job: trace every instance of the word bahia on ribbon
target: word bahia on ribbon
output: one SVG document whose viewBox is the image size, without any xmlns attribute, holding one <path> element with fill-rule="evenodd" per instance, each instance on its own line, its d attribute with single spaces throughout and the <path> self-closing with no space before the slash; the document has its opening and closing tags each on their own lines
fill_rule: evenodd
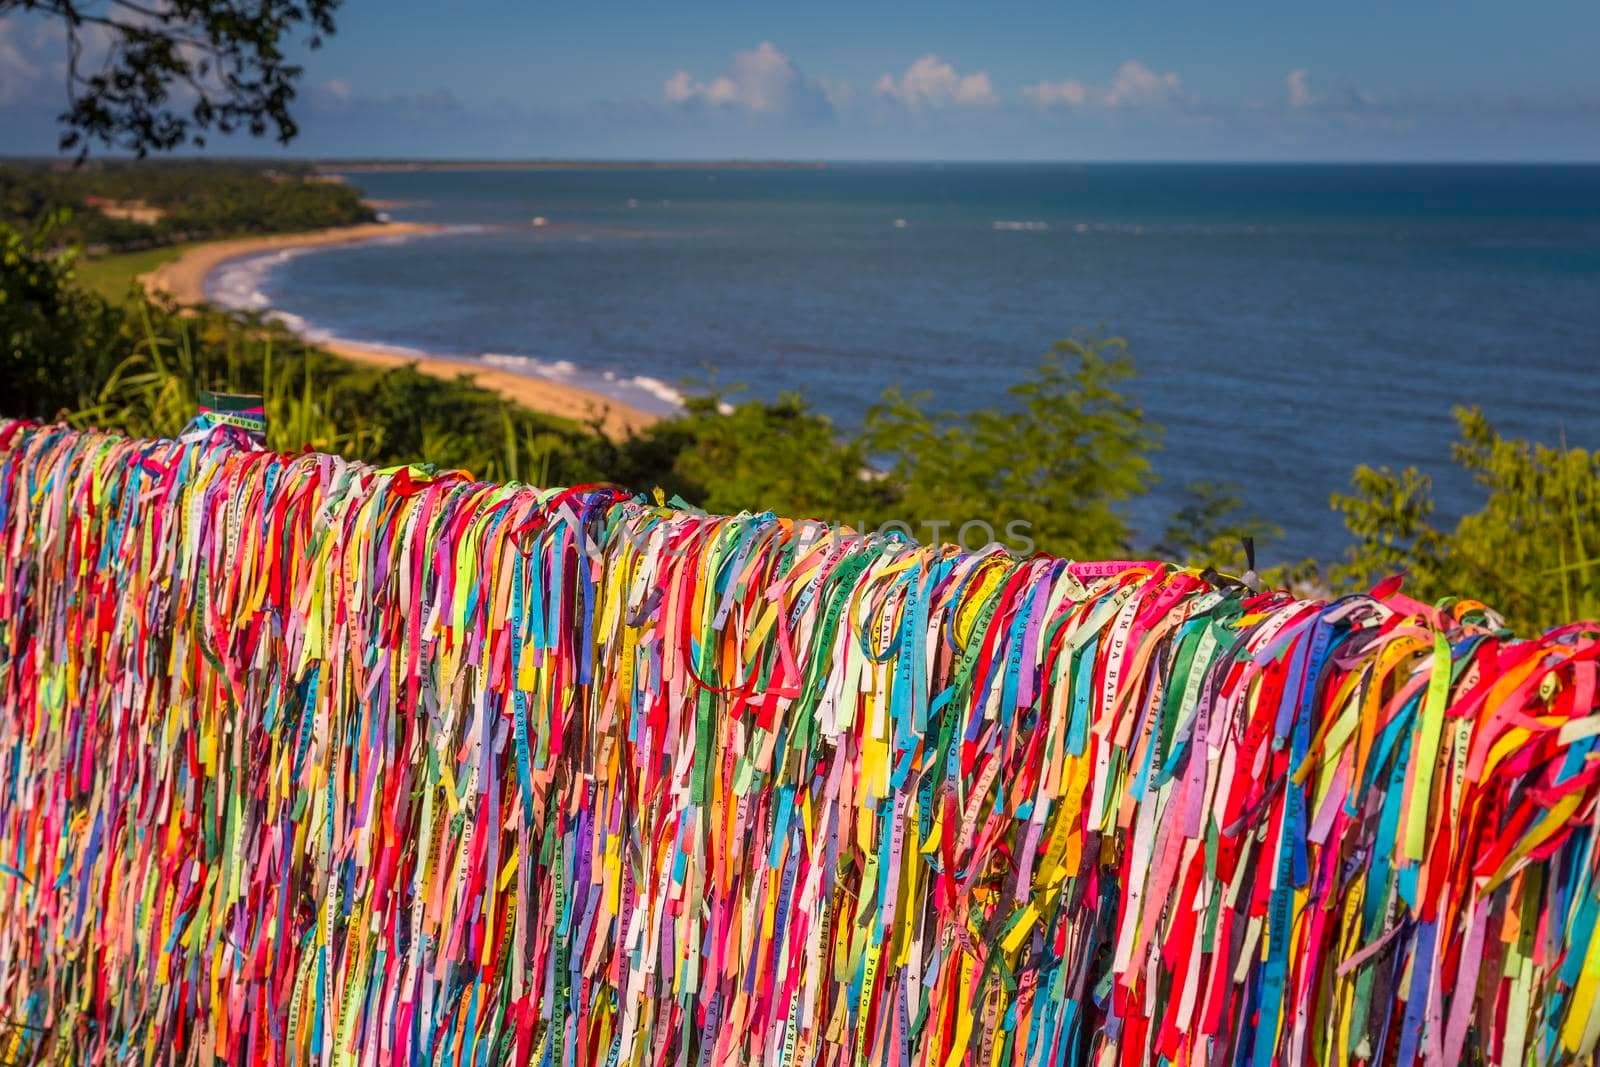
<svg viewBox="0 0 1600 1067">
<path fill-rule="evenodd" d="M 1587 1061 L 1600 1038 L 1596 852 L 1599 626 L 1580 623 L 1519 641 L 1470 600 L 1427 607 L 1387 583 L 1370 594 L 1306 600 L 1158 563 L 1087 564 L 854 536 L 766 514 L 707 518 L 603 488 L 535 489 L 414 467 L 384 471 L 324 454 L 282 455 L 220 440 L 147 441 L 12 423 L 0 439 L 0 1014 L 46 1032 L 56 1053 L 80 1063 L 731 1067 L 735 1065 L 1548 1064 Z"/>
</svg>

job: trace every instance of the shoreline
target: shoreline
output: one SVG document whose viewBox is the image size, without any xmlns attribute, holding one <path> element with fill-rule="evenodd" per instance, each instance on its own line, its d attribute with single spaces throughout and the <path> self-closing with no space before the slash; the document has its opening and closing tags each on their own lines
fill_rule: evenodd
<svg viewBox="0 0 1600 1067">
<path fill-rule="evenodd" d="M 317 174 L 337 180 L 342 174 L 489 171 L 557 171 L 764 170 L 827 170 L 831 164 L 823 160 L 608 160 L 566 160 L 544 159 L 521 160 L 424 159 L 350 159 L 329 158 L 312 161 Z"/>
<path fill-rule="evenodd" d="M 353 362 L 388 369 L 410 365 L 428 376 L 449 380 L 465 375 L 478 385 L 536 412 L 583 423 L 598 417 L 604 432 L 615 439 L 643 430 L 661 418 L 598 392 L 494 367 L 428 353 L 397 353 L 379 346 L 341 339 L 321 340 L 298 334 L 306 343 Z M 292 234 L 266 235 L 209 242 L 183 252 L 175 259 L 139 276 L 139 282 L 150 295 L 165 294 L 184 306 L 209 302 L 205 284 L 216 271 L 232 262 L 259 254 L 290 249 L 356 244 L 390 238 L 444 233 L 449 227 L 421 223 L 371 223 Z"/>
</svg>

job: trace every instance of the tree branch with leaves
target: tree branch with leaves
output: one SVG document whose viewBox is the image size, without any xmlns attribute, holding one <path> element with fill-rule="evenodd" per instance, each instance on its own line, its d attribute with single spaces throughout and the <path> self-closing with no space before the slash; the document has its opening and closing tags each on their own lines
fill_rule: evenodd
<svg viewBox="0 0 1600 1067">
<path fill-rule="evenodd" d="M 336 0 L 0 0 L 0 18 L 19 12 L 59 20 L 65 33 L 68 107 L 60 115 L 60 148 L 86 156 L 93 144 L 142 156 L 185 146 L 205 146 L 208 135 L 241 132 L 289 143 L 299 131 L 289 109 L 304 69 L 289 58 L 296 41 L 314 50 L 335 31 Z"/>
</svg>

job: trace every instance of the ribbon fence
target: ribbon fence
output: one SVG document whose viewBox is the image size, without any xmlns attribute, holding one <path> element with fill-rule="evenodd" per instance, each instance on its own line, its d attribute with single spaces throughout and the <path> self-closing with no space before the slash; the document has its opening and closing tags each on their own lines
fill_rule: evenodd
<svg viewBox="0 0 1600 1067">
<path fill-rule="evenodd" d="M 1589 1058 L 1600 1035 L 1595 839 L 1600 628 L 1582 623 L 1518 641 L 1473 601 L 1421 605 L 1389 583 L 1367 595 L 1311 601 L 1157 563 L 1085 564 L 862 537 L 765 514 L 709 518 L 595 487 L 558 490 L 475 483 L 462 474 L 242 449 L 215 439 L 152 442 L 11 423 L 0 433 L 0 1008 L 74 1062 L 281 1064 L 806 1065 L 1565 1063 Z"/>
</svg>

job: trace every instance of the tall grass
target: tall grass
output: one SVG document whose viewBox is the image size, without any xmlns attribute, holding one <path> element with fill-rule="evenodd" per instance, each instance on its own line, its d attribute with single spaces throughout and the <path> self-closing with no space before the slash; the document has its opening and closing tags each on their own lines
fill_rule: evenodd
<svg viewBox="0 0 1600 1067">
<path fill-rule="evenodd" d="M 201 389 L 261 394 L 267 423 L 267 446 L 289 453 L 307 448 L 378 462 L 402 460 L 461 470 L 491 480 L 549 485 L 572 446 L 571 436 L 546 429 L 541 421 L 515 416 L 510 406 L 499 407 L 500 439 L 489 439 L 433 419 L 422 420 L 414 455 L 395 455 L 386 422 L 352 413 L 348 384 L 318 369 L 318 353 L 274 329 L 244 330 L 201 317 L 153 316 L 148 302 L 135 305 L 141 329 L 131 352 L 114 367 L 91 404 L 72 413 L 68 420 L 81 427 L 113 427 L 132 436 L 176 437 L 197 413 Z"/>
</svg>

